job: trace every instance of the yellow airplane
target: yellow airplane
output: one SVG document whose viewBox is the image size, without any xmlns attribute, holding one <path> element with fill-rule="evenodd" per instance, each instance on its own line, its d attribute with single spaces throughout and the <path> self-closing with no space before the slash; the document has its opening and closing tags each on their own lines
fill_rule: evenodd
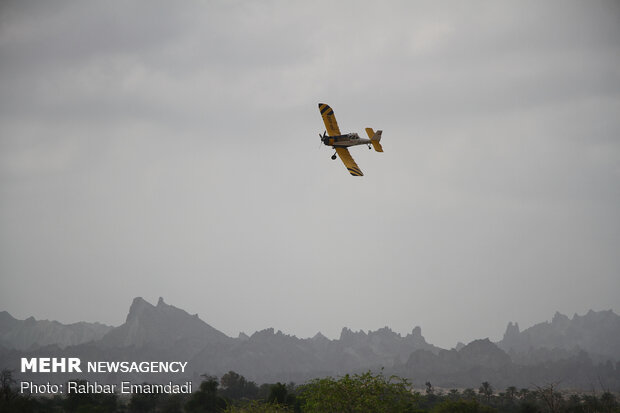
<svg viewBox="0 0 620 413">
<path fill-rule="evenodd" d="M 370 150 L 372 145 L 377 152 L 383 152 L 380 142 L 382 131 L 380 130 L 374 132 L 372 128 L 365 128 L 370 139 L 361 139 L 357 133 L 350 133 L 342 135 L 340 131 L 332 108 L 328 105 L 320 102 L 318 106 L 326 128 L 326 130 L 323 134 L 319 134 L 322 143 L 333 148 L 337 152 L 331 157 L 334 161 L 337 154 L 340 158 L 351 175 L 356 176 L 363 176 L 362 172 L 352 157 L 348 149 L 349 146 L 361 145 L 366 144 Z"/>
</svg>

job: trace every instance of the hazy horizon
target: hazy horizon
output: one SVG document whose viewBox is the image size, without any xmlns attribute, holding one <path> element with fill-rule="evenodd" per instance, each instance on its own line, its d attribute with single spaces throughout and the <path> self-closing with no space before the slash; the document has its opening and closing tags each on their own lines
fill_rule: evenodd
<svg viewBox="0 0 620 413">
<path fill-rule="evenodd" d="M 568 315 L 605 310 L 620 311 L 620 70 L 620 5 L 614 1 L 487 3 L 386 2 L 225 2 L 221 3 L 115 2 L 4 2 L 0 6 L 0 308 L 21 319 L 31 316 L 68 323 L 84 321 L 121 325 L 135 296 L 156 304 L 159 296 L 231 336 L 271 327 L 304 338 L 319 332 L 336 339 L 343 327 L 367 331 L 388 326 L 403 336 L 419 325 L 428 342 L 446 348 L 481 337 L 499 340 L 510 320 L 523 329 L 551 318 L 556 311 Z M 383 130 L 383 154 L 359 147 L 350 150 L 365 176 L 353 178 L 317 137 L 325 129 L 316 105 L 321 101 L 333 107 L 341 131 L 363 134 L 365 126 Z"/>
<path fill-rule="evenodd" d="M 467 344 L 474 340 L 489 339 L 494 342 L 500 341 L 503 337 L 505 330 L 496 337 L 493 335 L 481 336 L 465 342 L 459 340 L 452 346 L 439 346 L 427 337 L 422 326 L 416 326 L 408 331 L 396 331 L 388 325 L 374 329 L 351 329 L 347 326 L 343 326 L 336 336 L 329 336 L 319 330 L 315 334 L 307 336 L 299 336 L 272 325 L 252 331 L 227 332 L 217 327 L 216 323 L 207 321 L 197 313 L 193 313 L 173 303 L 167 302 L 164 297 L 160 297 L 156 300 L 151 301 L 142 297 L 135 297 L 134 300 L 140 298 L 154 307 L 158 305 L 159 299 L 163 299 L 165 304 L 182 310 L 186 312 L 190 315 L 196 314 L 201 320 L 232 338 L 238 337 L 242 333 L 251 336 L 257 332 L 272 329 L 276 332 L 281 332 L 286 335 L 295 336 L 301 339 L 311 338 L 320 333 L 331 340 L 338 340 L 343 329 L 348 328 L 354 332 L 362 331 L 367 334 L 378 330 L 384 327 L 386 327 L 403 337 L 411 333 L 415 328 L 420 327 L 422 335 L 425 339 L 427 343 L 446 349 L 454 348 L 458 343 Z M 557 312 L 552 316 L 531 325 L 523 326 L 516 322 L 521 332 L 538 324 L 545 323 L 550 323 L 557 313 L 561 314 L 563 313 Z M 117 325 L 102 323 L 97 320 L 86 321 L 81 319 L 77 322 L 87 322 L 105 324 L 111 327 L 118 327 L 123 324 L 125 320 Z M 597 310 L 588 310 L 588 312 L 580 314 L 562 314 L 572 320 L 575 316 L 582 317 L 589 312 Z M 49 321 L 56 321 L 66 325 L 70 323 L 65 323 L 61 320 L 46 320 Z M 506 322 L 506 326 L 510 323 L 515 323 L 515 321 L 511 320 Z M 127 307 L 126 315 L 130 313 L 130 306 Z M 610 309 L 606 310 L 599 310 L 599 312 L 610 311 L 615 312 Z M 38 322 L 46 319 L 40 319 L 35 317 Z M 0 308 L 0 311 L 4 311 L 11 312 Z M 11 314 L 14 318 L 18 318 Z"/>
</svg>

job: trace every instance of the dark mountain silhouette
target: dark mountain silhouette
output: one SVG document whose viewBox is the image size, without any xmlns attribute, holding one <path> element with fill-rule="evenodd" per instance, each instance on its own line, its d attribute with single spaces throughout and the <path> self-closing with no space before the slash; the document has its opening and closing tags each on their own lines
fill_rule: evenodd
<svg viewBox="0 0 620 413">
<path fill-rule="evenodd" d="M 157 349 L 161 352 L 169 351 L 181 354 L 186 358 L 192 357 L 207 345 L 218 343 L 231 343 L 232 339 L 203 321 L 196 315 L 191 315 L 185 311 L 165 303 L 161 296 L 155 307 L 140 297 L 133 299 L 128 315 L 124 324 L 111 330 L 97 342 L 98 346 L 109 348 L 124 348 L 128 347 Z"/>
<path fill-rule="evenodd" d="M 606 389 L 615 388 L 620 385 L 620 362 L 594 363 L 586 352 L 582 351 L 575 355 L 571 355 L 559 360 L 542 362 L 538 364 L 523 365 L 514 362 L 509 355 L 488 339 L 474 341 L 456 350 L 441 350 L 437 355 L 425 350 L 414 351 L 406 363 L 394 366 L 386 371 L 410 379 L 417 387 L 421 387 L 428 381 L 437 387 L 450 388 L 460 388 L 467 387 L 476 389 L 482 382 L 487 381 L 496 389 L 504 389 L 511 385 L 520 388 L 530 388 L 534 386 L 543 386 L 552 383 L 560 388 L 589 390 L 602 387 Z"/>
<path fill-rule="evenodd" d="M 257 382 L 301 382 L 314 377 L 333 376 L 384 368 L 386 373 L 407 377 L 421 387 L 426 380 L 443 387 L 474 387 L 487 380 L 496 386 L 512 385 L 528 387 L 534 384 L 561 381 L 567 386 L 588 388 L 593 380 L 604 381 L 608 386 L 620 385 L 620 359 L 617 355 L 618 346 L 614 347 L 620 332 L 617 315 L 612 312 L 590 312 L 583 317 L 575 316 L 572 320 L 557 314 L 551 323 L 542 323 L 521 332 L 516 324 L 509 323 L 504 339 L 496 344 L 486 339 L 458 345 L 458 349 L 444 350 L 426 342 L 418 326 L 404 337 L 387 327 L 374 331 L 353 331 L 344 327 L 339 338 L 332 341 L 318 332 L 314 337 L 301 339 L 270 328 L 248 335 L 242 333 L 236 338 L 228 337 L 199 318 L 164 302 L 162 298 L 154 306 L 139 297 L 134 299 L 125 323 L 115 328 L 107 327 L 99 338 L 69 343 L 64 339 L 53 340 L 54 335 L 47 335 L 40 342 L 31 339 L 28 346 L 18 345 L 9 340 L 0 351 L 0 367 L 18 370 L 20 357 L 79 357 L 84 361 L 136 361 L 163 360 L 188 361 L 186 374 L 174 376 L 176 380 L 190 379 L 199 381 L 202 374 L 221 375 L 231 370 Z M 121 380 L 169 380 L 169 375 L 117 374 L 80 375 L 107 383 Z M 4 338 L 17 336 L 23 325 L 6 313 L 0 313 L 0 330 Z M 75 378 L 58 373 L 56 380 Z M 22 380 L 28 376 L 17 374 Z"/>
<path fill-rule="evenodd" d="M 386 327 L 373 332 L 353 332 L 347 328 L 343 329 L 339 340 L 330 340 L 319 333 L 312 338 L 302 339 L 276 331 L 272 328 L 256 332 L 252 336 L 236 340 L 232 343 L 208 345 L 192 359 L 192 365 L 199 366 L 202 370 L 222 374 L 230 370 L 238 372 L 252 380 L 263 381 L 298 381 L 320 376 L 343 374 L 354 371 L 360 371 L 390 366 L 401 359 L 405 360 L 412 351 L 419 349 L 425 349 L 432 352 L 437 352 L 441 349 L 427 343 L 422 336 L 420 328 L 416 327 L 411 334 L 403 337 Z"/>
<path fill-rule="evenodd" d="M 551 322 L 545 322 L 537 324 L 521 332 L 517 323 L 509 323 L 503 338 L 497 345 L 510 354 L 513 360 L 521 364 L 534 364 L 546 361 L 559 360 L 574 356 L 584 350 L 594 361 L 603 362 L 609 360 L 620 360 L 620 317 L 611 310 L 596 312 L 590 310 L 586 315 L 580 316 L 575 314 L 571 320 L 565 315 L 556 312 Z"/>
<path fill-rule="evenodd" d="M 512 363 L 508 355 L 488 339 L 483 340 L 476 340 L 464 346 L 458 350 L 441 350 L 437 355 L 427 350 L 418 350 L 413 352 L 405 363 L 394 367 L 395 372 L 402 376 L 411 378 L 415 382 L 423 378 L 424 381 L 417 384 L 421 385 L 429 379 L 433 384 L 445 387 L 458 387 L 479 385 L 483 381 L 488 381 L 496 383 L 504 371 L 511 368 Z"/>
<path fill-rule="evenodd" d="M 101 339 L 113 327 L 98 323 L 92 323 L 82 322 L 66 325 L 55 321 L 41 320 L 37 320 L 33 317 L 23 320 L 19 320 L 12 317 L 7 311 L 0 311 L 0 346 L 13 349 L 27 350 L 49 345 L 56 345 L 62 348 Z"/>
</svg>

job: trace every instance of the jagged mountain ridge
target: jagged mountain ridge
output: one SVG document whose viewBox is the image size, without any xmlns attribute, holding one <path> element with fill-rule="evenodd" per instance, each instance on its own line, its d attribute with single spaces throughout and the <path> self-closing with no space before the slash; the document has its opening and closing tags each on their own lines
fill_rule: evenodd
<svg viewBox="0 0 620 413">
<path fill-rule="evenodd" d="M 203 321 L 196 315 L 191 315 L 183 310 L 168 304 L 160 297 L 156 306 L 149 303 L 141 297 L 137 297 L 133 301 L 124 324 L 111 330 L 101 338 L 97 344 L 107 348 L 116 348 L 133 347 L 137 348 L 148 347 L 156 348 L 160 350 L 172 350 L 191 357 L 207 345 L 214 343 L 229 343 L 232 339 Z"/>
<path fill-rule="evenodd" d="M 49 345 L 56 345 L 63 348 L 101 339 L 106 333 L 113 329 L 113 327 L 98 323 L 79 322 L 71 324 L 62 324 L 57 321 L 41 320 L 36 320 L 33 316 L 23 320 L 14 319 L 7 311 L 0 311 L 0 346 L 13 349 L 26 350 Z"/>
<path fill-rule="evenodd" d="M 227 344 L 247 342 L 255 344 L 260 337 L 285 336 L 297 340 L 305 346 L 316 347 L 321 342 L 324 349 L 336 342 L 350 354 L 361 356 L 364 351 L 371 351 L 377 358 L 389 361 L 396 357 L 405 362 L 413 349 L 427 349 L 437 354 L 441 349 L 426 342 L 418 326 L 404 337 L 386 327 L 375 331 L 352 331 L 344 326 L 338 340 L 329 340 L 320 333 L 310 339 L 300 339 L 267 329 L 255 333 L 250 337 L 242 333 L 236 338 L 231 338 L 203 321 L 196 315 L 190 315 L 182 309 L 166 304 L 161 297 L 156 305 L 152 305 L 139 296 L 133 300 L 124 325 L 112 327 L 97 323 L 76 323 L 68 325 L 46 320 L 38 321 L 31 317 L 25 320 L 17 320 L 5 311 L 0 312 L 0 345 L 21 350 L 55 344 L 62 348 L 92 341 L 104 347 L 141 347 L 147 345 L 166 349 L 194 343 L 198 348 L 218 342 Z M 597 312 L 591 310 L 583 316 L 574 315 L 572 320 L 557 312 L 551 322 L 543 322 L 521 331 L 517 323 L 509 322 L 503 339 L 496 344 L 511 355 L 527 353 L 533 350 L 563 350 L 565 354 L 576 354 L 580 349 L 597 357 L 601 356 L 614 360 L 620 359 L 620 317 L 610 310 Z M 461 349 L 464 345 L 460 343 L 457 349 Z"/>
<path fill-rule="evenodd" d="M 224 374 L 230 370 L 234 370 L 253 380 L 297 380 L 323 374 L 330 374 L 391 365 L 398 361 L 405 361 L 411 352 L 417 349 L 423 349 L 437 353 L 440 349 L 426 342 L 418 326 L 405 338 L 386 327 L 373 332 L 354 332 L 344 327 L 338 340 L 330 340 L 319 333 L 314 338 L 301 339 L 270 328 L 255 332 L 250 336 L 241 333 L 237 339 L 229 337 L 193 315 L 167 304 L 161 297 L 155 307 L 139 297 L 134 299 L 125 323 L 109 331 L 96 345 L 102 348 L 144 349 L 161 357 L 181 357 L 190 360 L 190 364 L 196 373 Z"/>
<path fill-rule="evenodd" d="M 200 380 L 200 374 L 221 375 L 231 370 L 235 371 L 256 382 L 292 381 L 301 382 L 314 377 L 331 376 L 384 368 L 386 373 L 398 374 L 416 381 L 431 380 L 434 384 L 448 387 L 471 386 L 482 380 L 526 386 L 537 380 L 549 380 L 570 375 L 575 368 L 580 371 L 577 377 L 611 377 L 611 381 L 620 383 L 620 363 L 617 357 L 601 371 L 583 349 L 576 352 L 565 350 L 561 357 L 541 358 L 535 363 L 524 363 L 515 356 L 515 348 L 510 348 L 510 355 L 501 346 L 526 332 L 535 339 L 539 330 L 546 331 L 545 322 L 521 333 L 516 324 L 509 323 L 504 341 L 496 344 L 488 340 L 478 340 L 451 350 L 444 350 L 426 342 L 418 326 L 404 337 L 386 327 L 373 332 L 355 331 L 343 327 L 339 339 L 331 340 L 319 333 L 313 337 L 301 339 L 270 328 L 259 331 L 249 336 L 242 333 L 236 338 L 229 337 L 195 316 L 168 304 L 161 298 L 155 306 L 138 297 L 134 299 L 125 323 L 110 330 L 98 340 L 62 348 L 50 346 L 41 348 L 0 350 L 0 367 L 15 368 L 20 357 L 28 356 L 61 357 L 66 356 L 79 357 L 85 360 L 181 360 L 188 361 L 187 379 Z M 563 326 L 561 331 L 573 331 L 568 335 L 578 337 L 579 327 L 593 335 L 587 339 L 593 342 L 616 337 L 620 332 L 614 321 L 619 318 L 614 312 L 604 312 L 603 317 L 595 313 L 577 318 L 578 324 L 569 329 L 565 318 L 557 315 L 550 325 Z M 608 330 L 587 326 L 601 317 L 605 318 Z M 6 317 L 2 328 L 9 329 L 20 321 Z M 547 339 L 537 341 L 531 338 L 528 343 L 553 343 L 553 334 L 547 334 Z M 96 380 L 109 381 L 116 377 L 97 376 Z M 145 380 L 137 374 L 131 380 Z M 605 348 L 606 344 L 597 344 L 597 348 Z"/>
<path fill-rule="evenodd" d="M 443 350 L 436 354 L 425 350 L 417 350 L 412 353 L 406 362 L 399 365 L 395 365 L 393 369 L 396 374 L 414 379 L 423 377 L 442 387 L 449 387 L 472 386 L 486 380 L 496 383 L 500 381 L 503 371 L 512 367 L 512 363 L 509 356 L 488 339 L 475 340 L 459 349 Z"/>
<path fill-rule="evenodd" d="M 427 343 L 421 334 L 421 329 L 417 327 L 409 334 L 403 337 L 386 327 L 373 332 L 354 332 L 344 327 L 338 340 L 329 340 L 320 333 L 311 338 L 301 339 L 270 328 L 255 333 L 251 336 L 238 339 L 225 348 L 220 345 L 209 345 L 192 359 L 192 365 L 199 366 L 205 371 L 224 372 L 232 370 L 242 373 L 252 380 L 257 380 L 262 377 L 268 380 L 300 380 L 325 375 L 343 374 L 349 372 L 394 365 L 407 359 L 411 352 L 420 349 L 435 353 L 440 352 L 439 348 Z"/>
<path fill-rule="evenodd" d="M 256 332 L 250 336 L 241 333 L 238 338 L 231 338 L 203 321 L 196 315 L 191 315 L 183 310 L 167 304 L 160 298 L 157 305 L 153 305 L 138 296 L 133 301 L 125 322 L 120 326 L 110 329 L 102 338 L 87 345 L 73 346 L 61 352 L 46 349 L 60 356 L 69 354 L 87 359 L 125 360 L 152 359 L 188 360 L 194 376 L 198 377 L 204 373 L 219 375 L 234 370 L 253 380 L 298 380 L 325 374 L 335 374 L 386 366 L 405 361 L 413 350 L 422 349 L 437 353 L 440 349 L 426 342 L 419 327 L 414 328 L 411 333 L 403 337 L 386 327 L 375 331 L 355 332 L 343 327 L 339 340 L 331 340 L 319 333 L 313 338 L 301 339 L 270 328 Z M 31 354 L 42 354 L 34 348 Z"/>
<path fill-rule="evenodd" d="M 575 314 L 571 320 L 566 315 L 556 312 L 551 322 L 539 323 L 520 332 L 518 323 L 509 322 L 502 340 L 497 343 L 499 347 L 511 355 L 514 360 L 524 364 L 529 364 L 539 362 L 545 359 L 560 359 L 577 354 L 581 351 L 586 351 L 595 361 L 620 360 L 620 317 L 611 310 L 595 312 L 591 310 L 583 316 Z"/>
</svg>

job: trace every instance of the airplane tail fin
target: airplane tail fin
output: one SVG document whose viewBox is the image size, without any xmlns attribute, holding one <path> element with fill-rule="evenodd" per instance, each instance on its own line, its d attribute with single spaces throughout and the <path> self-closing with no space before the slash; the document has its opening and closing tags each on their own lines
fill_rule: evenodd
<svg viewBox="0 0 620 413">
<path fill-rule="evenodd" d="M 375 133 L 372 128 L 367 128 L 365 129 L 368 135 L 375 150 L 375 151 L 380 152 L 384 152 L 380 143 L 382 131 L 380 130 L 379 130 Z"/>
</svg>

